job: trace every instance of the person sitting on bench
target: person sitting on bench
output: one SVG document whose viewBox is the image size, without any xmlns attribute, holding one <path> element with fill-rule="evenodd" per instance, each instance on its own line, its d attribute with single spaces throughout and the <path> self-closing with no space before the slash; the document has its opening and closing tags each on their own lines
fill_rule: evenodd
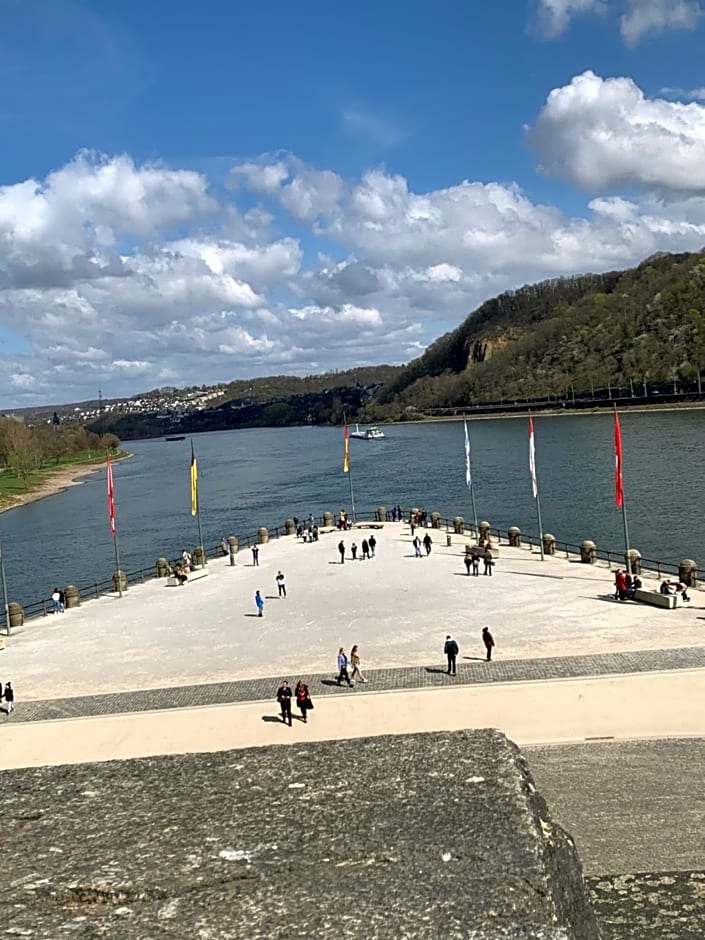
<svg viewBox="0 0 705 940">
<path fill-rule="evenodd" d="M 181 587 L 188 579 L 187 574 L 181 566 L 176 566 L 174 570 L 174 576 L 178 581 Z"/>
<path fill-rule="evenodd" d="M 666 579 L 661 583 L 659 591 L 663 595 L 671 595 L 675 593 L 675 588 L 671 583 L 670 579 Z"/>
</svg>

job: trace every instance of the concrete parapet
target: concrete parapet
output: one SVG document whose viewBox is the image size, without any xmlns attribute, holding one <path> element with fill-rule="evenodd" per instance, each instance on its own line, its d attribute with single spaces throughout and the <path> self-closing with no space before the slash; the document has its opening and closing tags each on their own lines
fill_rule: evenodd
<svg viewBox="0 0 705 940">
<path fill-rule="evenodd" d="M 580 552 L 581 562 L 587 564 L 595 564 L 597 560 L 597 547 L 595 542 L 591 540 L 585 540 L 581 543 Z"/>
<path fill-rule="evenodd" d="M 323 512 L 323 526 L 326 528 L 331 528 L 333 525 L 333 514 L 329 511 Z"/>
<path fill-rule="evenodd" d="M 112 579 L 112 592 L 126 591 L 128 588 L 128 578 L 126 573 L 121 570 L 113 572 Z"/>
<path fill-rule="evenodd" d="M 543 550 L 545 555 L 555 555 L 556 538 L 553 534 L 549 533 L 543 533 Z"/>
<path fill-rule="evenodd" d="M 464 518 L 460 516 L 456 516 L 453 520 L 453 526 L 455 534 L 464 534 Z"/>
<path fill-rule="evenodd" d="M 382 522 L 386 522 L 388 517 L 387 511 L 386 507 L 379 507 L 376 512 L 376 521 Z"/>
<path fill-rule="evenodd" d="M 81 602 L 80 591 L 76 585 L 69 584 L 65 589 L 65 605 L 66 609 L 70 609 L 79 607 Z"/>
<path fill-rule="evenodd" d="M 636 575 L 640 575 L 642 570 L 642 555 L 637 549 L 629 549 L 627 553 L 628 568 L 631 573 Z"/>
<path fill-rule="evenodd" d="M 284 524 L 285 534 L 288 536 L 296 534 L 296 526 L 293 519 L 287 519 Z"/>
<path fill-rule="evenodd" d="M 24 625 L 24 608 L 18 602 L 11 602 L 8 604 L 9 624 L 10 627 L 18 627 Z"/>
<path fill-rule="evenodd" d="M 696 562 L 691 559 L 683 559 L 679 565 L 679 580 L 688 586 L 695 587 L 697 583 L 698 571 Z"/>
<path fill-rule="evenodd" d="M 508 539 L 510 547 L 517 547 L 517 548 L 521 546 L 521 532 L 518 526 L 511 526 L 508 530 Z"/>
<path fill-rule="evenodd" d="M 159 557 L 156 562 L 156 576 L 159 578 L 163 578 L 169 576 L 170 565 L 167 559 L 163 557 Z"/>
<path fill-rule="evenodd" d="M 257 541 L 261 544 L 265 544 L 269 542 L 269 537 L 268 528 L 262 526 L 258 528 L 257 535 Z"/>
<path fill-rule="evenodd" d="M 495 730 L 371 737 L 358 742 L 354 775 L 349 772 L 349 740 L 333 741 L 210 753 L 206 761 L 198 754 L 3 771 L 5 789 L 13 795 L 13 813 L 21 819 L 52 818 L 52 829 L 73 852 L 47 854 L 45 827 L 24 826 L 21 838 L 9 839 L 3 849 L 3 863 L 12 873 L 3 893 L 14 933 L 50 936 L 106 934 L 128 940 L 159 935 L 168 938 L 215 935 L 247 938 L 356 936 L 376 940 L 453 937 L 501 940 L 598 940 L 600 934 L 588 897 L 574 843 L 551 816 L 519 749 Z M 355 840 L 340 838 L 341 792 L 355 809 Z M 291 883 L 292 844 L 305 851 L 306 863 L 296 866 L 296 891 Z M 101 813 L 86 812 L 86 792 L 100 793 Z M 173 803 L 154 795 L 179 792 L 179 826 L 174 826 Z M 105 858 L 120 858 L 119 878 L 105 877 Z M 354 922 L 347 914 L 343 931 L 332 914 L 349 910 L 354 898 Z M 174 860 L 198 858 L 197 891 L 192 866 Z M 47 904 L 47 881 L 55 901 Z M 233 773 L 234 761 L 247 771 Z"/>
<path fill-rule="evenodd" d="M 441 525 L 441 515 L 438 511 L 431 512 L 431 527 L 435 529 L 440 529 Z"/>
<path fill-rule="evenodd" d="M 490 535 L 491 526 L 488 521 L 479 521 L 479 537 L 489 539 Z"/>
</svg>

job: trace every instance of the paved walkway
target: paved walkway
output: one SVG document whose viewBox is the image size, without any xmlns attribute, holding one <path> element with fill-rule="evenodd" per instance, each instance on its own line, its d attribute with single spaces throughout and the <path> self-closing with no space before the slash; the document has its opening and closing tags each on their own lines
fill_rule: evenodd
<svg viewBox="0 0 705 940">
<path fill-rule="evenodd" d="M 308 684 L 314 697 L 336 694 L 359 694 L 391 691 L 450 688 L 461 685 L 490 685 L 500 683 L 538 682 L 637 674 L 705 668 L 705 647 L 680 648 L 544 658 L 529 660 L 459 662 L 457 678 L 448 677 L 441 665 L 367 671 L 367 683 L 351 689 L 339 687 L 332 677 L 322 679 L 320 675 L 288 676 L 292 683 L 301 678 Z M 3 714 L 0 721 L 23 722 L 82 718 L 213 705 L 221 705 L 272 700 L 281 676 L 171 688 L 160 688 L 59 699 L 19 702 L 11 718 Z"/>
</svg>

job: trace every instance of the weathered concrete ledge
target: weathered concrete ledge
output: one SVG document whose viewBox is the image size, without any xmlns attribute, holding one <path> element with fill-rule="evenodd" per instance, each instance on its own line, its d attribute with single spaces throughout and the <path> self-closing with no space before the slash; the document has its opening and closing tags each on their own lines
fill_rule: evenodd
<svg viewBox="0 0 705 940">
<path fill-rule="evenodd" d="M 2 772 L 5 888 L 1 899 L 4 931 L 36 938 L 111 936 L 115 940 L 150 937 L 249 938 L 454 938 L 560 938 L 586 940 L 599 937 L 572 839 L 553 822 L 518 749 L 497 731 L 477 731 L 363 739 L 217 753 Z"/>
</svg>

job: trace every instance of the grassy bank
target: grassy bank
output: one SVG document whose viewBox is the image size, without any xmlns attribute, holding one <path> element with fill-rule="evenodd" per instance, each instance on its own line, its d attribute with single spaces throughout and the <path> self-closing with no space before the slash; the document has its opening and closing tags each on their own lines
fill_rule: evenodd
<svg viewBox="0 0 705 940">
<path fill-rule="evenodd" d="M 105 451 L 98 451 L 94 449 L 79 452 L 45 461 L 41 468 L 22 477 L 8 468 L 0 469 L 0 509 L 6 509 L 30 501 L 35 493 L 39 498 L 64 489 L 74 477 L 97 470 L 105 465 Z M 129 456 L 126 452 L 119 450 L 110 455 L 116 460 Z"/>
</svg>

